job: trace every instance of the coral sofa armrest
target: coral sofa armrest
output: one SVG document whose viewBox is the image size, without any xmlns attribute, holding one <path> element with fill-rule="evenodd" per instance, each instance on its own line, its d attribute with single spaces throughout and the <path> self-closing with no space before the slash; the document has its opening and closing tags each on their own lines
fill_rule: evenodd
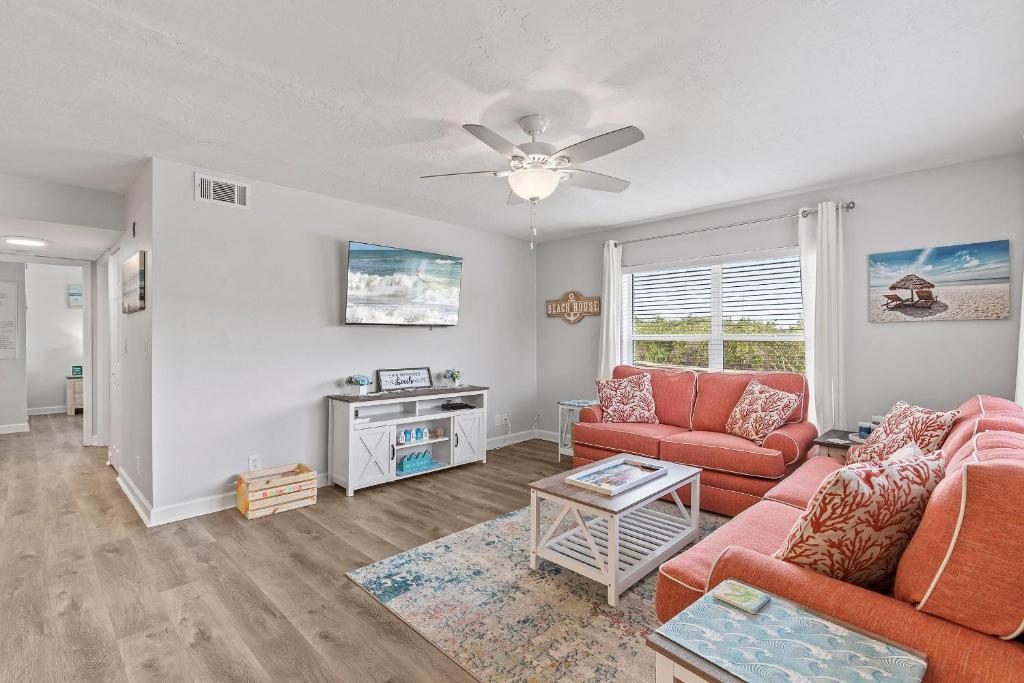
<svg viewBox="0 0 1024 683">
<path fill-rule="evenodd" d="M 1011 680 L 1024 669 L 1024 644 L 992 637 L 917 610 L 909 603 L 828 577 L 806 568 L 746 549 L 730 546 L 724 550 L 712 567 L 707 584 L 709 589 L 727 578 L 733 578 L 775 594 L 839 621 L 926 654 L 928 663 L 925 681 L 962 681 L 991 682 Z"/>
<path fill-rule="evenodd" d="M 598 423 L 602 422 L 603 408 L 599 405 L 592 405 L 582 409 L 579 414 L 579 422 Z"/>
<path fill-rule="evenodd" d="M 807 455 L 813 441 L 818 435 L 817 428 L 808 421 L 786 424 L 772 432 L 765 439 L 763 447 L 781 451 L 786 465 L 790 465 Z"/>
</svg>

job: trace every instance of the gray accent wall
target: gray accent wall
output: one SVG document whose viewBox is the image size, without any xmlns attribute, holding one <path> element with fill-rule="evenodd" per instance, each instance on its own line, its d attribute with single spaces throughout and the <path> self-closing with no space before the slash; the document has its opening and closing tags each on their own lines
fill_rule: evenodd
<svg viewBox="0 0 1024 683">
<path fill-rule="evenodd" d="M 373 374 L 378 368 L 428 366 L 436 373 L 450 367 L 463 369 L 464 382 L 492 386 L 489 401 L 488 437 L 503 437 L 507 428 L 494 425 L 494 413 L 509 414 L 513 433 L 530 430 L 536 399 L 536 338 L 534 253 L 524 241 L 258 181 L 250 182 L 251 210 L 193 201 L 194 167 L 154 159 L 153 188 L 152 276 L 147 284 L 148 314 L 152 316 L 152 398 L 153 504 L 159 518 L 207 510 L 229 496 L 250 455 L 259 454 L 265 467 L 303 461 L 323 474 L 327 469 L 327 394 L 340 393 L 342 378 L 355 373 Z M 363 241 L 464 257 L 460 320 L 457 326 L 441 329 L 343 325 L 344 263 L 348 240 Z"/>
<path fill-rule="evenodd" d="M 846 290 L 845 325 L 848 417 L 852 423 L 886 411 L 897 399 L 939 409 L 952 409 L 973 393 L 985 393 L 1012 399 L 1017 362 L 1022 268 L 1024 261 L 1024 153 L 844 185 L 540 244 L 537 255 L 537 361 L 539 409 L 544 413 L 538 429 L 556 430 L 556 400 L 593 396 L 600 325 L 595 316 L 573 325 L 545 316 L 543 302 L 573 288 L 591 296 L 601 292 L 603 243 L 609 239 L 626 239 L 670 233 L 788 213 L 830 199 L 856 202 L 856 209 L 844 215 Z M 1011 319 L 996 321 L 940 321 L 881 324 L 868 322 L 867 259 L 871 253 L 1009 238 L 1011 245 Z M 624 246 L 623 263 L 628 266 L 796 245 L 796 219 Z"/>
</svg>

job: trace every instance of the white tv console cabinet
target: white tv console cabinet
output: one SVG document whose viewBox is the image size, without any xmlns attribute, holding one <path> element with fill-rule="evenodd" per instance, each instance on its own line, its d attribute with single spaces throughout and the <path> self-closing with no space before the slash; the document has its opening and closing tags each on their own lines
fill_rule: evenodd
<svg viewBox="0 0 1024 683">
<path fill-rule="evenodd" d="M 349 497 L 358 489 L 394 481 L 473 462 L 486 462 L 486 418 L 487 386 L 452 386 L 354 396 L 329 395 L 328 457 L 329 481 L 344 487 Z M 431 469 L 403 474 L 398 471 L 398 463 L 405 455 L 424 450 L 429 447 L 436 465 Z M 431 434 L 420 440 L 413 439 L 404 444 L 398 443 L 398 434 L 407 430 L 414 433 L 417 427 L 433 434 L 437 427 L 444 427 L 444 436 L 434 438 Z M 470 403 L 471 409 L 448 411 L 440 407 L 447 402 Z"/>
</svg>

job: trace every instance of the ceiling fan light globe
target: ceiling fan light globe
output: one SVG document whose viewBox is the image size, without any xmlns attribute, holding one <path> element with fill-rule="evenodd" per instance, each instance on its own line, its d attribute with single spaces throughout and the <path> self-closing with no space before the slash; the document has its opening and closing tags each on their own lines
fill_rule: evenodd
<svg viewBox="0 0 1024 683">
<path fill-rule="evenodd" d="M 556 189 L 561 178 L 559 174 L 552 170 L 540 168 L 518 170 L 509 177 L 509 183 L 512 191 L 518 196 L 528 201 L 540 201 L 551 195 Z"/>
</svg>

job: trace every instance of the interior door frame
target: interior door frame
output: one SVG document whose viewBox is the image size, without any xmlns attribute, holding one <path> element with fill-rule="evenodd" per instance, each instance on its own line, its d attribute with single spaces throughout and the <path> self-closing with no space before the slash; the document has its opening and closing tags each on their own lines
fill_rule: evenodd
<svg viewBox="0 0 1024 683">
<path fill-rule="evenodd" d="M 105 281 L 101 284 L 97 282 L 96 273 L 97 262 L 88 260 L 5 253 L 0 253 L 0 261 L 23 263 L 80 267 L 82 272 L 83 310 L 83 426 L 82 444 L 88 446 L 107 444 L 97 442 L 98 435 L 96 431 L 94 393 L 96 387 L 94 371 L 97 359 L 95 352 L 94 337 L 95 320 L 94 315 L 95 301 L 106 299 L 107 286 Z M 102 299 L 98 299 L 96 289 L 98 285 L 102 291 Z M 26 338 L 26 348 L 29 343 Z"/>
</svg>

